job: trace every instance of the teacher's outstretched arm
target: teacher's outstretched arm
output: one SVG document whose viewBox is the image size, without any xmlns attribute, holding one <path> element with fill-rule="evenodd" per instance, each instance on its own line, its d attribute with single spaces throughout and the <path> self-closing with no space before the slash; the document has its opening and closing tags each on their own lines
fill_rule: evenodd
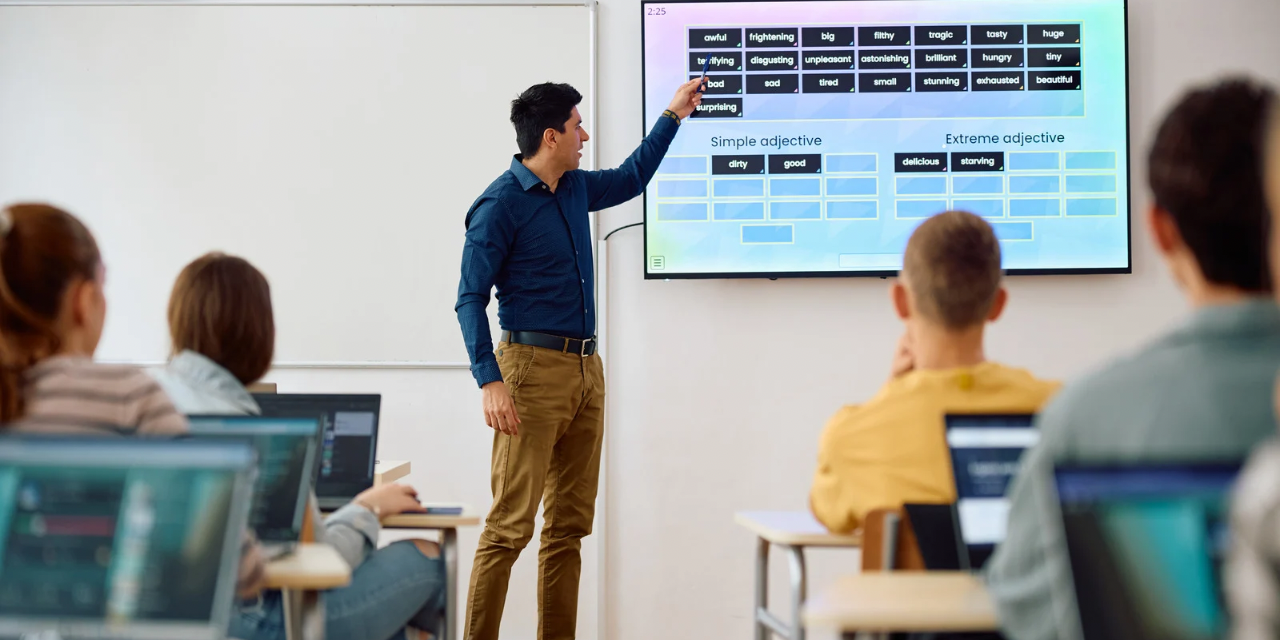
<svg viewBox="0 0 1280 640">
<path fill-rule="evenodd" d="M 619 168 L 588 173 L 589 198 L 589 210 L 596 211 L 619 205 L 641 194 L 655 173 L 676 133 L 680 122 L 691 115 L 702 100 L 702 93 L 698 90 L 706 78 L 695 78 L 679 87 L 668 108 L 653 126 L 649 134 Z"/>
</svg>

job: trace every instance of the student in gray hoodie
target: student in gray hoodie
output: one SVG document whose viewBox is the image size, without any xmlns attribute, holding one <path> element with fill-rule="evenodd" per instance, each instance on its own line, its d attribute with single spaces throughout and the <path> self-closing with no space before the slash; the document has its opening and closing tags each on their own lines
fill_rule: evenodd
<svg viewBox="0 0 1280 640">
<path fill-rule="evenodd" d="M 169 301 L 168 318 L 174 354 L 165 368 L 154 375 L 180 412 L 187 414 L 260 414 L 260 409 L 246 388 L 266 374 L 273 358 L 275 331 L 269 284 L 263 275 L 245 259 L 212 252 L 189 264 L 178 277 Z M 423 511 L 411 486 L 387 483 L 370 489 L 328 517 L 322 519 L 312 495 L 311 514 L 316 540 L 332 545 L 353 569 L 351 585 L 326 592 L 326 631 L 331 638 L 416 639 L 435 629 L 443 612 L 445 576 L 437 545 L 425 540 L 404 541 L 377 548 L 381 518 L 406 512 Z M 231 624 L 230 635 L 245 640 L 284 640 L 283 606 L 278 592 L 268 592 L 261 600 L 241 607 Z"/>
</svg>

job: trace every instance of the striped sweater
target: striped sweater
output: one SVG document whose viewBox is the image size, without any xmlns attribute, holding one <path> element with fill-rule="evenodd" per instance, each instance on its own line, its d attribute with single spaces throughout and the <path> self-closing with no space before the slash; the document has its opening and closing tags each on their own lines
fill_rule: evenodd
<svg viewBox="0 0 1280 640">
<path fill-rule="evenodd" d="M 65 356 L 57 356 L 40 362 L 27 371 L 24 391 L 25 409 L 24 418 L 13 426 L 16 431 L 57 434 L 146 435 L 180 435 L 188 432 L 188 424 L 155 380 L 137 368 L 97 363 L 88 358 Z"/>
<path fill-rule="evenodd" d="M 10 432 L 53 435 L 152 436 L 181 436 L 189 432 L 187 420 L 174 406 L 158 383 L 143 371 L 133 367 L 97 363 L 85 357 L 57 356 L 40 362 L 27 371 L 24 389 L 25 411 L 22 419 L 6 427 Z M 236 592 L 243 598 L 251 597 L 259 591 L 265 567 L 252 534 L 245 533 Z"/>
</svg>

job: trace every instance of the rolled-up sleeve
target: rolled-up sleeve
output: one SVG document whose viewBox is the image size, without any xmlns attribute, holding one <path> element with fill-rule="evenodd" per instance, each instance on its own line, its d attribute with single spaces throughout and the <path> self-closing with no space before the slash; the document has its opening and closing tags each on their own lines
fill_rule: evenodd
<svg viewBox="0 0 1280 640">
<path fill-rule="evenodd" d="M 661 116 L 650 132 L 619 168 L 587 172 L 586 177 L 589 210 L 595 211 L 619 205 L 641 194 L 656 172 L 680 126 L 674 119 Z"/>
</svg>

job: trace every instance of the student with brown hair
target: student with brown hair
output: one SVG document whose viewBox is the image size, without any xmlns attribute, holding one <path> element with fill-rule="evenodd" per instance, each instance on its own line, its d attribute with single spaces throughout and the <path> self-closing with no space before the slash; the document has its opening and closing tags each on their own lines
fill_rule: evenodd
<svg viewBox="0 0 1280 640">
<path fill-rule="evenodd" d="M 187 423 L 154 380 L 137 368 L 96 363 L 92 359 L 102 333 L 106 311 L 103 289 L 105 270 L 96 241 L 85 226 L 71 214 L 46 204 L 17 204 L 0 210 L 0 423 L 5 431 L 56 435 L 179 435 L 187 432 Z M 237 594 L 247 598 L 257 594 L 261 584 L 264 563 L 248 535 L 242 553 Z"/>
<path fill-rule="evenodd" d="M 245 387 L 258 381 L 269 370 L 274 352 L 275 328 L 269 283 L 263 274 L 245 259 L 212 252 L 188 264 L 178 276 L 170 298 L 168 316 L 173 355 L 165 369 L 155 375 L 180 410 L 187 414 L 260 414 L 260 408 Z M 372 640 L 420 637 L 426 631 L 434 631 L 444 609 L 444 572 L 437 544 L 423 540 L 404 540 L 379 549 L 380 519 L 401 513 L 423 511 L 411 486 L 386 483 L 369 489 L 327 518 L 321 518 L 312 495 L 311 514 L 317 540 L 332 545 L 354 570 L 349 586 L 326 592 L 326 633 L 333 638 L 365 638 Z M 282 601 L 278 592 L 268 592 L 261 601 L 242 608 L 231 624 L 231 635 L 242 640 L 276 640 L 285 638 Z"/>
<path fill-rule="evenodd" d="M 1009 296 L 1002 286 L 1001 249 L 990 225 L 974 214 L 953 210 L 928 219 L 915 230 L 907 245 L 900 279 L 891 287 L 892 306 L 907 327 L 894 361 L 891 379 L 876 396 L 864 404 L 845 406 L 830 420 L 822 437 L 810 503 L 814 515 L 833 532 L 849 533 L 859 528 L 868 511 L 911 503 L 954 502 L 955 492 L 943 425 L 945 413 L 1034 413 L 1054 393 L 1058 384 L 1034 378 L 1029 372 L 988 361 L 984 349 L 985 324 L 1000 317 Z"/>
<path fill-rule="evenodd" d="M 269 283 L 259 270 L 242 258 L 211 252 L 195 260 L 181 271 L 172 290 L 167 312 L 173 355 L 166 368 L 157 378 L 175 404 L 186 414 L 258 414 L 261 410 L 245 388 L 261 379 L 270 368 L 274 353 L 275 327 Z"/>
<path fill-rule="evenodd" d="M 44 204 L 19 204 L 0 211 L 0 422 L 20 430 L 101 433 L 173 434 L 186 432 L 186 423 L 155 382 L 137 368 L 96 364 L 92 359 L 103 330 L 107 306 L 103 291 L 105 270 L 96 241 L 80 221 L 62 210 Z"/>
</svg>

